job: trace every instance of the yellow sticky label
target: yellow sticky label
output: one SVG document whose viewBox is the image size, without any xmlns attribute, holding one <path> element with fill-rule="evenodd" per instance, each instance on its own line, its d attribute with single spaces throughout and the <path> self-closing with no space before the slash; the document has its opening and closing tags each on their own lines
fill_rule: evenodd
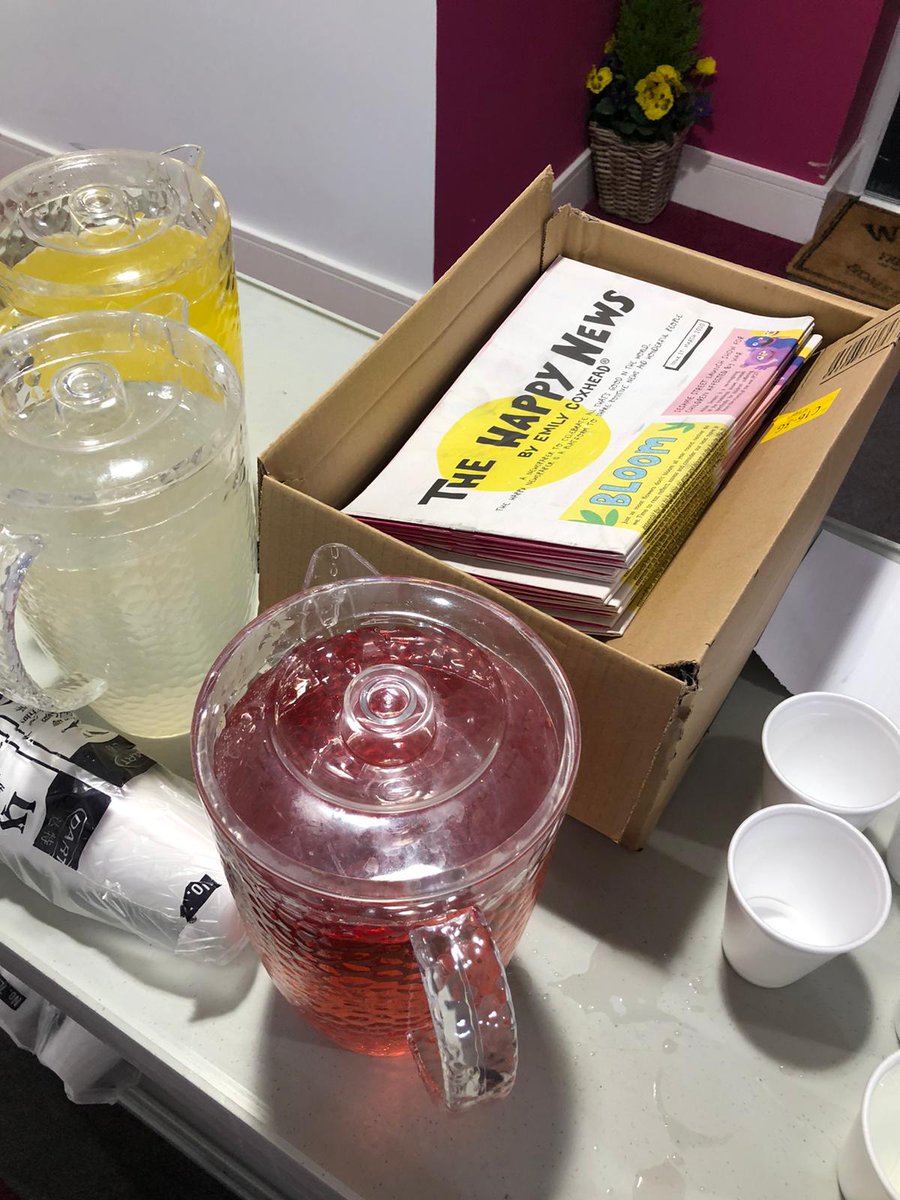
<svg viewBox="0 0 900 1200">
<path fill-rule="evenodd" d="M 837 389 L 832 392 L 792 412 L 782 414 L 773 421 L 770 427 L 760 441 L 764 442 L 774 438 L 812 420 L 821 415 L 829 408 L 841 390 Z"/>
<path fill-rule="evenodd" d="M 705 503 L 712 497 L 716 470 L 726 451 L 729 430 L 723 423 L 676 421 L 649 425 L 591 484 L 562 515 L 562 519 L 631 528 L 645 535 L 665 512 L 671 516 L 673 502 L 679 495 L 702 496 Z"/>
</svg>

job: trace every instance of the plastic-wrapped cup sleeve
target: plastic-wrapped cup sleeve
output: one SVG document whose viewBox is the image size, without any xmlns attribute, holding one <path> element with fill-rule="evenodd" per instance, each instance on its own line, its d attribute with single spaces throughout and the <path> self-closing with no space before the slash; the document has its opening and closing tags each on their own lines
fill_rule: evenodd
<svg viewBox="0 0 900 1200">
<path fill-rule="evenodd" d="M 205 961 L 225 963 L 245 945 L 245 935 L 224 876 L 204 814 L 194 803 L 176 794 L 161 771 L 155 770 L 131 780 L 121 796 L 113 797 L 108 810 L 82 855 L 79 871 L 96 886 L 105 903 L 116 910 L 122 923 L 149 941 Z"/>
<path fill-rule="evenodd" d="M 124 928 L 152 944 L 208 962 L 227 963 L 246 941 L 205 816 L 187 784 L 173 779 L 122 738 L 83 726 L 69 715 L 49 719 L 0 698 L 0 858 L 23 882 L 60 908 Z"/>
</svg>

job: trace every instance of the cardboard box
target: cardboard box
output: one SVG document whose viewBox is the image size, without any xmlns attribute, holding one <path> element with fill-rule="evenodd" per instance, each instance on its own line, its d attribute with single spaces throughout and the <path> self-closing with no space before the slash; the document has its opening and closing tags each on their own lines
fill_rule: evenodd
<svg viewBox="0 0 900 1200">
<path fill-rule="evenodd" d="M 555 652 L 571 681 L 580 706 L 584 735 L 582 764 L 570 807 L 573 816 L 632 848 L 643 844 L 812 539 L 897 369 L 900 308 L 887 314 L 619 228 L 566 207 L 551 216 L 551 171 L 537 179 L 440 281 L 328 392 L 267 450 L 261 459 L 261 603 L 265 606 L 301 589 L 309 555 L 322 542 L 346 542 L 386 573 L 426 577 L 464 585 L 497 601 L 529 623 Z M 561 253 L 741 309 L 782 316 L 812 313 L 828 344 L 787 405 L 792 411 L 809 408 L 805 422 L 752 446 L 621 640 L 603 644 L 337 511 L 378 472 L 541 272 Z M 833 393 L 830 405 L 813 403 Z"/>
</svg>

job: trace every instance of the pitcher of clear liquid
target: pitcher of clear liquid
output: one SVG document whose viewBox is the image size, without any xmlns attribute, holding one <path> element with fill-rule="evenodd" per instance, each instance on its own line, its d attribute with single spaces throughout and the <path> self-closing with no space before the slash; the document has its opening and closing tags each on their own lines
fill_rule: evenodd
<svg viewBox="0 0 900 1200">
<path fill-rule="evenodd" d="M 378 576 L 344 547 L 324 547 L 314 563 L 307 591 L 273 607 L 239 634 L 216 661 L 198 698 L 193 734 L 194 772 L 212 823 L 233 895 L 251 940 L 279 990 L 313 1025 L 345 1048 L 372 1055 L 397 1055 L 411 1049 L 424 1079 L 454 1110 L 509 1092 L 516 1074 L 516 1026 L 504 970 L 535 903 L 577 769 L 580 741 L 575 701 L 558 664 L 533 632 L 499 606 L 458 588 L 423 580 Z"/>
<path fill-rule="evenodd" d="M 83 151 L 42 159 L 0 180 L 0 331 L 29 320 L 97 309 L 149 309 L 170 316 L 172 297 L 183 297 L 188 303 L 188 323 L 217 342 L 242 372 L 241 333 L 228 208 L 218 188 L 200 172 L 203 154 L 199 147 L 189 145 L 160 153 L 125 150 Z"/>
<path fill-rule="evenodd" d="M 219 650 L 252 615 L 255 592 L 255 504 L 246 466 L 243 393 L 235 368 L 219 346 L 183 323 L 146 313 L 95 312 L 33 322 L 0 335 L 0 693 L 31 707 L 57 712 L 90 704 L 99 718 L 133 737 L 155 739 L 186 734 L 199 685 Z M 38 686 L 21 659 L 16 630 L 16 609 L 20 607 L 42 648 L 63 676 L 53 686 Z"/>
</svg>

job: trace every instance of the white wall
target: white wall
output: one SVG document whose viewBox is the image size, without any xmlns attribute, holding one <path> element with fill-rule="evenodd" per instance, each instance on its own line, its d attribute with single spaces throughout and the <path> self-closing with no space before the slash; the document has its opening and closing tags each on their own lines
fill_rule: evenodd
<svg viewBox="0 0 900 1200">
<path fill-rule="evenodd" d="M 225 192 L 237 226 L 356 275 L 370 276 L 401 293 L 425 290 L 433 277 L 436 0 L 4 0 L 0 64 L 0 133 L 58 152 L 74 145 L 161 148 L 194 141 L 206 147 L 205 170 Z"/>
</svg>

